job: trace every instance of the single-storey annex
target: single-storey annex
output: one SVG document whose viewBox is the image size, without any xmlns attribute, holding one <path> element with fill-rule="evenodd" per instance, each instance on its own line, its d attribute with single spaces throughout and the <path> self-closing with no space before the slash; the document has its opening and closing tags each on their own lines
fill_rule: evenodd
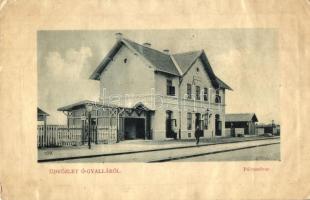
<svg viewBox="0 0 310 200">
<path fill-rule="evenodd" d="M 227 132 L 230 133 L 231 136 L 235 136 L 239 134 L 244 135 L 254 135 L 256 134 L 255 127 L 257 121 L 258 123 L 258 118 L 257 118 L 255 113 L 234 113 L 232 114 L 226 114 L 225 119 L 226 119 L 225 126 Z"/>
</svg>

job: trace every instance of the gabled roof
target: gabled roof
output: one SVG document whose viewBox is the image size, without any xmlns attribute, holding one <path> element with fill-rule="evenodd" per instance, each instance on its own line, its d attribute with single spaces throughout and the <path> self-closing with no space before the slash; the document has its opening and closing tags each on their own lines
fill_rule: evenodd
<svg viewBox="0 0 310 200">
<path fill-rule="evenodd" d="M 177 76 L 180 76 L 179 72 L 174 64 L 172 59 L 169 54 L 164 53 L 154 49 L 139 44 L 128 39 L 122 38 L 116 42 L 112 48 L 90 77 L 90 79 L 96 80 L 100 80 L 100 75 L 105 68 L 113 58 L 121 47 L 123 46 L 121 45 L 127 45 L 131 48 L 132 48 L 136 51 L 153 65 L 156 69 L 158 71 L 166 73 Z"/>
<path fill-rule="evenodd" d="M 100 80 L 100 76 L 102 72 L 113 58 L 122 46 L 123 45 L 127 46 L 131 49 L 139 54 L 151 64 L 155 67 L 155 71 L 161 72 L 176 76 L 184 76 L 199 57 L 201 59 L 214 87 L 218 88 L 218 87 L 226 89 L 232 90 L 228 85 L 218 78 L 215 75 L 209 62 L 204 50 L 196 51 L 174 54 L 165 53 L 149 47 L 137 43 L 123 37 L 117 40 L 117 41 L 109 52 L 89 78 L 95 80 Z"/>
<path fill-rule="evenodd" d="M 173 75 L 179 76 L 180 75 L 169 54 L 167 54 L 149 47 L 144 46 L 127 39 L 123 38 L 123 40 L 127 42 L 138 52 L 145 58 L 159 71 L 169 73 Z"/>
<path fill-rule="evenodd" d="M 38 107 L 37 108 L 37 115 L 40 116 L 48 116 L 50 115 Z"/>
<path fill-rule="evenodd" d="M 190 51 L 192 52 L 188 52 L 175 54 L 171 55 L 174 57 L 181 69 L 183 75 L 186 71 L 188 71 L 191 66 L 195 61 L 201 54 L 202 51 Z"/>
<path fill-rule="evenodd" d="M 123 44 L 123 42 L 119 40 L 118 40 L 102 61 L 92 74 L 91 73 L 90 79 L 96 80 L 100 80 L 100 76 L 102 72 L 113 58 L 119 50 Z"/>
<path fill-rule="evenodd" d="M 234 113 L 232 114 L 226 114 L 225 117 L 225 121 L 228 122 L 247 122 L 251 121 L 258 122 L 258 120 L 255 114 L 256 113 Z"/>
</svg>

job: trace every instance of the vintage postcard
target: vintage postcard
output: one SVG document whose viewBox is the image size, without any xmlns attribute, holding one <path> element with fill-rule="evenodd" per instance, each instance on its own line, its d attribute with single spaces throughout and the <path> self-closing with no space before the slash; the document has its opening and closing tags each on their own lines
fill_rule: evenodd
<svg viewBox="0 0 310 200">
<path fill-rule="evenodd" d="M 236 1 L 225 0 L 215 1 L 111 1 L 105 0 L 81 1 L 0 1 L 0 124 L 0 200 L 17 199 L 229 199 L 310 199 L 308 131 L 310 38 L 309 20 L 310 4 L 309 0 L 297 1 L 248 1 L 244 0 Z"/>
<path fill-rule="evenodd" d="M 38 75 L 38 133 L 37 138 L 38 162 L 130 162 L 217 161 L 280 160 L 280 138 L 279 91 L 277 31 L 273 29 L 181 29 L 177 30 L 146 30 L 72 31 L 37 31 Z"/>
</svg>

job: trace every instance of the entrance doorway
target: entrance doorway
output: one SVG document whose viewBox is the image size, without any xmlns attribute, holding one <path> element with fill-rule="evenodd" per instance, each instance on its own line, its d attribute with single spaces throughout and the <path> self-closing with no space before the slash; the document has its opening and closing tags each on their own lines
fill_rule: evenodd
<svg viewBox="0 0 310 200">
<path fill-rule="evenodd" d="M 235 129 L 233 123 L 231 123 L 231 127 L 230 128 L 231 132 L 231 136 L 234 137 L 235 137 Z"/>
<path fill-rule="evenodd" d="M 195 130 L 197 127 L 198 126 L 200 130 L 202 130 L 201 121 L 201 114 L 200 113 L 196 113 L 195 116 Z"/>
<path fill-rule="evenodd" d="M 221 124 L 220 117 L 217 113 L 215 116 L 215 135 L 217 136 L 221 136 L 222 135 L 221 132 Z"/>
<path fill-rule="evenodd" d="M 124 132 L 125 130 L 124 138 L 125 140 L 136 139 L 145 139 L 145 119 L 139 118 L 125 118 L 125 122 Z"/>
<path fill-rule="evenodd" d="M 172 118 L 172 116 L 173 112 L 168 110 L 167 112 L 166 110 L 166 138 L 175 138 L 176 136 L 173 130 L 173 123 L 175 123 L 175 122 Z"/>
<path fill-rule="evenodd" d="M 195 113 L 195 131 L 198 125 L 200 132 L 200 136 L 203 137 L 204 135 L 203 128 L 202 130 L 202 125 L 201 114 L 199 113 Z"/>
<path fill-rule="evenodd" d="M 245 123 L 244 130 L 244 135 L 249 135 L 249 128 L 248 123 Z"/>
</svg>

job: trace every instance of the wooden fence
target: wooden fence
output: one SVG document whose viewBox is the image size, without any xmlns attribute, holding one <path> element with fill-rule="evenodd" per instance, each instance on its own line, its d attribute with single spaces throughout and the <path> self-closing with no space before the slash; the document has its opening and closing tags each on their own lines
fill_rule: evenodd
<svg viewBox="0 0 310 200">
<path fill-rule="evenodd" d="M 37 138 L 37 148 L 50 147 L 73 146 L 81 145 L 85 143 L 85 138 L 82 138 L 83 136 L 83 128 L 79 127 L 72 127 L 68 128 L 67 126 L 63 125 L 46 125 L 46 133 L 44 130 L 44 125 L 38 125 L 37 129 L 38 133 Z M 117 138 L 116 127 L 112 127 L 98 128 L 96 126 L 96 130 L 92 132 L 91 136 L 93 143 L 96 137 L 96 143 L 115 143 Z M 85 137 L 85 131 L 84 136 Z"/>
</svg>

